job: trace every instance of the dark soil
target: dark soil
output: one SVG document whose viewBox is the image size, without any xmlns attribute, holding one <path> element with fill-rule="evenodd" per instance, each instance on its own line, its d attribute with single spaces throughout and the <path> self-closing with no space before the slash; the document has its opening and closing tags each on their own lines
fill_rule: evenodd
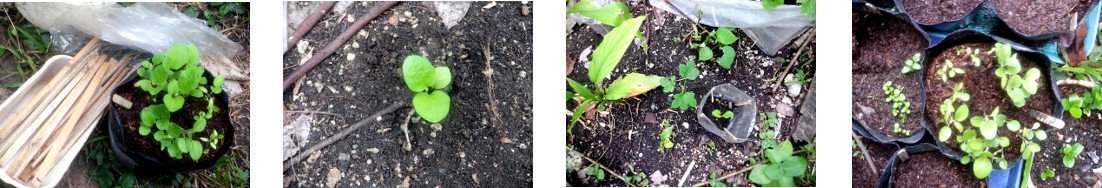
<svg viewBox="0 0 1102 188">
<path fill-rule="evenodd" d="M 964 82 L 964 92 L 971 94 L 971 100 L 967 101 L 970 111 L 969 117 L 988 115 L 998 106 L 1000 113 L 1006 115 L 1007 120 L 1018 120 L 1022 126 L 1028 127 L 1037 121 L 1030 117 L 1024 109 L 1033 109 L 1042 112 L 1051 112 L 1055 101 L 1051 97 L 1053 92 L 1047 84 L 1050 78 L 1045 74 L 1037 81 L 1041 84 L 1036 94 L 1028 97 L 1024 108 L 1014 107 L 1011 101 L 1001 87 L 999 78 L 993 74 L 998 67 L 997 59 L 994 53 L 986 54 L 994 45 L 990 43 L 966 43 L 949 48 L 937 56 L 926 71 L 926 83 L 928 102 L 926 106 L 926 113 L 930 126 L 938 128 L 944 125 L 937 123 L 942 117 L 938 110 L 942 102 L 952 95 L 952 87 L 959 83 Z M 948 83 L 941 80 L 936 71 L 945 65 L 946 60 L 953 62 L 955 67 L 964 69 L 965 74 L 950 79 Z M 1010 141 L 1010 147 L 1002 149 L 1009 151 L 1017 151 L 1020 139 L 1016 134 L 1001 126 L 998 130 L 998 135 L 1007 136 Z M 974 65 L 968 53 L 956 54 L 959 49 L 978 49 L 981 53 L 976 55 L 983 61 L 979 67 Z M 1035 61 L 1025 58 L 1019 58 L 1023 72 L 1031 68 L 1041 68 Z M 1004 152 L 1004 158 L 1010 160 L 1019 158 L 1020 152 Z M 951 148 L 957 150 L 960 143 L 951 140 L 944 143 Z M 961 130 L 954 130 L 954 135 L 961 133 Z"/>
<path fill-rule="evenodd" d="M 911 17 L 915 21 L 922 24 L 936 24 L 945 22 L 958 20 L 969 14 L 976 6 L 983 2 L 983 0 L 901 0 L 902 6 Z"/>
<path fill-rule="evenodd" d="M 1066 124 L 1064 129 L 1048 129 L 1048 139 L 1040 142 L 1042 150 L 1035 155 L 1031 176 L 1034 185 L 1041 187 L 1089 187 L 1099 185 L 1102 175 L 1090 171 L 1094 169 L 1102 168 L 1102 163 L 1092 160 L 1088 153 L 1102 154 L 1098 152 L 1096 148 L 1102 148 L 1102 127 L 1098 127 L 1102 124 L 1102 115 L 1093 110 L 1089 117 L 1087 114 L 1077 119 L 1065 113 L 1064 120 Z M 1060 151 L 1063 147 L 1073 145 L 1080 142 L 1085 149 L 1076 159 L 1075 166 L 1068 168 L 1063 165 L 1062 161 L 1063 155 Z M 1061 93 L 1066 95 L 1075 94 L 1081 95 L 1087 91 L 1085 87 L 1073 86 L 1059 86 Z M 1053 170 L 1056 175 L 1045 180 L 1040 180 L 1040 174 L 1049 169 Z"/>
<path fill-rule="evenodd" d="M 160 100 L 153 100 L 147 92 L 132 86 L 141 78 L 139 77 L 131 81 L 120 85 L 114 93 L 133 102 L 132 108 L 128 109 L 120 106 L 116 107 L 121 125 L 124 130 L 123 134 L 127 148 L 138 153 L 143 153 L 161 161 L 171 168 L 187 168 L 198 163 L 186 154 L 180 159 L 172 159 L 166 150 L 161 150 L 161 143 L 153 138 L 152 132 L 147 136 L 141 136 L 138 130 L 141 125 L 140 112 L 148 106 L 164 102 Z M 180 110 L 171 114 L 171 121 L 185 129 L 190 129 L 195 121 L 193 117 L 207 110 L 207 102 L 204 98 L 190 97 L 185 97 L 185 104 Z M 207 120 L 207 127 L 201 132 L 193 134 L 193 138 L 208 137 L 216 130 L 221 134 L 229 133 L 228 128 L 233 128 L 229 120 L 227 102 L 215 96 L 215 104 L 219 109 L 212 118 Z M 216 151 L 211 151 L 202 155 L 199 161 L 217 160 L 218 154 L 227 149 L 230 142 L 222 142 Z M 234 139 L 228 137 L 222 139 Z"/>
<path fill-rule="evenodd" d="M 959 161 L 953 160 L 935 151 L 910 155 L 910 160 L 901 163 L 896 166 L 893 182 L 893 187 L 985 187 L 986 182 L 982 179 L 976 179 L 971 170 L 970 165 L 962 165 Z"/>
<path fill-rule="evenodd" d="M 921 124 L 922 84 L 919 72 L 913 72 L 906 74 L 901 73 L 905 60 L 910 59 L 917 53 L 922 53 L 927 42 L 923 35 L 911 24 L 888 14 L 875 15 L 871 14 L 860 15 L 853 12 L 853 37 L 852 88 L 852 111 L 854 116 L 871 128 L 890 137 L 901 138 L 909 135 L 893 132 L 895 123 L 899 123 L 899 117 L 892 115 L 892 104 L 884 101 L 887 97 L 882 87 L 885 82 L 891 81 L 893 86 L 903 85 L 906 101 L 911 102 L 911 113 L 906 116 L 905 122 L 900 124 L 901 128 L 909 131 L 913 134 L 920 134 L 923 128 Z"/>
<path fill-rule="evenodd" d="M 869 157 L 871 157 L 874 164 L 877 165 L 875 170 L 869 166 L 864 153 L 861 153 L 856 156 L 851 156 L 852 187 L 875 187 L 876 183 L 880 177 L 879 175 L 883 173 L 883 170 L 888 163 L 893 153 L 899 149 L 895 145 L 880 144 L 866 138 L 862 138 L 862 141 L 867 148 Z M 860 152 L 862 151 L 859 147 L 852 147 L 851 153 Z"/>
<path fill-rule="evenodd" d="M 1083 19 L 1091 2 L 1090 0 L 1058 0 L 1036 1 L 1004 0 L 993 0 L 993 3 L 999 16 L 1017 31 L 1027 35 L 1036 35 L 1051 32 L 1058 32 L 1071 31 L 1072 24 L 1078 24 L 1079 20 L 1070 20 L 1074 18 Z"/>
<path fill-rule="evenodd" d="M 352 124 L 394 103 L 409 103 L 413 95 L 403 81 L 400 66 L 407 55 L 421 55 L 438 66 L 449 66 L 453 75 L 451 86 L 446 92 L 451 96 L 451 109 L 441 124 L 441 130 L 436 130 L 415 114 L 409 124 L 409 137 L 412 141 L 412 151 L 405 151 L 406 136 L 399 127 L 407 118 L 412 109 L 409 105 L 380 117 L 377 123 L 370 123 L 347 137 L 321 150 L 284 172 L 285 182 L 289 187 L 321 187 L 331 180 L 326 177 L 332 170 L 339 172 L 341 178 L 334 183 L 339 187 L 392 187 L 408 183 L 412 187 L 532 187 L 532 33 L 532 14 L 524 15 L 521 10 L 532 5 L 519 2 L 496 2 L 493 7 L 484 9 L 491 2 L 473 2 L 462 19 L 454 27 L 447 29 L 431 6 L 418 2 L 401 2 L 377 17 L 331 56 L 310 71 L 291 89 L 284 91 L 285 109 L 329 112 L 343 115 L 347 119 L 317 114 L 307 146 L 311 146 L 343 130 Z M 284 75 L 288 74 L 320 50 L 376 4 L 371 2 L 354 2 L 345 13 L 330 12 L 302 39 L 306 44 L 290 49 L 284 56 Z M 492 81 L 482 72 L 493 68 Z M 488 48 L 490 54 L 483 54 L 483 48 Z M 487 68 L 487 55 L 491 60 Z"/>
<path fill-rule="evenodd" d="M 567 145 L 619 173 L 629 173 L 628 165 L 632 165 L 636 172 L 643 172 L 649 176 L 660 172 L 669 179 L 661 184 L 676 186 L 691 164 L 695 163 L 683 186 L 705 181 L 712 172 L 720 176 L 751 166 L 750 159 L 762 161 L 760 141 L 757 137 L 758 131 L 751 133 L 751 140 L 743 143 L 729 143 L 700 127 L 695 116 L 695 109 L 681 111 L 669 109 L 673 93 L 665 93 L 657 88 L 644 94 L 606 107 L 607 113 L 600 112 L 589 119 L 579 121 L 567 137 Z M 693 31 L 693 22 L 658 9 L 635 3 L 627 3 L 633 16 L 647 15 L 641 30 L 649 48 L 647 52 L 639 45 L 632 44 L 610 77 L 618 78 L 631 73 L 664 76 L 678 76 L 678 65 L 690 60 L 696 61 L 697 68 L 701 71 L 701 76 L 694 80 L 683 80 L 678 83 L 695 94 L 698 99 L 706 94 L 711 87 L 729 82 L 755 99 L 758 113 L 778 112 L 777 105 L 789 105 L 782 102 L 786 92 L 783 85 L 774 93 L 770 91 L 772 80 L 783 68 L 782 59 L 790 59 L 797 51 L 798 44 L 792 43 L 779 50 L 778 54 L 770 56 L 755 47 L 753 41 L 737 28 L 734 34 L 742 38 L 731 45 L 738 53 L 731 69 L 724 69 L 713 60 L 697 61 L 697 49 L 690 49 L 688 43 L 675 41 L 674 38 L 684 38 Z M 578 59 L 590 59 L 592 56 L 580 56 L 586 48 L 596 49 L 603 36 L 584 25 L 576 25 L 566 39 L 566 54 L 570 68 L 567 77 L 591 88 L 595 85 L 588 81 L 588 65 Z M 592 176 L 579 175 L 568 169 L 567 181 L 573 186 L 627 186 L 617 178 L 598 179 Z M 815 75 L 815 63 L 802 64 L 809 59 L 815 57 L 815 38 L 811 37 L 806 49 L 808 55 L 800 58 L 789 73 L 794 74 L 798 68 L 809 75 Z M 787 116 L 778 115 L 779 124 L 776 139 L 779 143 L 787 140 L 795 129 L 797 115 Z M 662 121 L 674 126 L 672 142 L 676 145 L 662 153 L 657 150 Z M 724 183 L 734 186 L 751 186 L 745 175 L 737 175 Z M 798 178 L 796 185 L 815 186 L 814 182 L 803 178 Z M 574 110 L 579 103 L 568 100 L 565 110 Z M 710 141 L 715 143 L 714 155 L 710 155 L 707 148 Z M 792 99 L 793 104 L 800 104 L 802 97 Z M 716 58 L 723 54 L 719 50 L 714 50 Z M 793 143 L 797 150 L 805 143 Z M 570 116 L 564 114 L 566 122 L 570 123 Z M 721 45 L 709 44 L 713 48 L 717 49 Z M 808 156 L 809 160 L 814 161 L 814 156 Z M 704 26 L 710 31 L 716 28 Z M 592 164 L 586 161 L 583 167 Z M 612 83 L 606 78 L 605 84 Z M 807 85 L 802 92 L 807 93 Z"/>
</svg>

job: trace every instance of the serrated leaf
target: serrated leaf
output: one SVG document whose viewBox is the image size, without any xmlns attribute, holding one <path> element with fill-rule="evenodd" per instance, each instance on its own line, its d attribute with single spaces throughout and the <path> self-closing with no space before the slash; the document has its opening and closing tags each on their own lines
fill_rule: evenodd
<svg viewBox="0 0 1102 188">
<path fill-rule="evenodd" d="M 765 173 L 767 166 L 768 165 L 758 165 L 760 166 L 755 166 L 753 170 L 751 172 L 748 178 L 749 179 L 754 183 L 756 183 L 760 185 L 764 185 L 769 184 L 773 182 L 770 178 L 767 177 Z"/>
<path fill-rule="evenodd" d="M 807 160 L 802 157 L 790 157 L 781 164 L 781 169 L 785 176 L 789 177 L 793 177 L 802 175 L 806 170 L 807 164 Z"/>
</svg>

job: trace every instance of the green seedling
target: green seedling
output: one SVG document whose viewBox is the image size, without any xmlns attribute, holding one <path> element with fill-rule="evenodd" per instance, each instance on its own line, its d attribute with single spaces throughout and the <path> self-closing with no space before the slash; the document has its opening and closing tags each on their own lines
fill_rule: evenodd
<svg viewBox="0 0 1102 188">
<path fill-rule="evenodd" d="M 712 113 L 713 117 L 720 118 L 724 119 L 733 117 L 733 112 L 729 111 L 723 112 L 717 109 L 716 109 L 712 111 Z"/>
<path fill-rule="evenodd" d="M 921 53 L 917 53 L 910 59 L 905 60 L 903 69 L 902 70 L 902 74 L 904 74 L 916 71 L 921 69 Z"/>
<path fill-rule="evenodd" d="M 997 162 L 1001 167 L 1005 168 L 1007 164 L 1006 160 L 1000 156 L 996 156 L 993 154 L 1002 152 L 1001 148 L 1009 146 L 1009 138 L 996 135 L 998 128 L 1005 124 L 1009 128 L 1017 129 L 1020 124 L 1017 120 L 1011 120 L 1007 121 L 1005 115 L 999 113 L 999 107 L 996 107 L 991 113 L 981 116 L 975 116 L 971 117 L 969 123 L 973 127 L 967 127 L 962 134 L 956 137 L 956 141 L 960 143 L 960 149 L 968 155 L 961 159 L 962 164 L 972 163 L 973 172 L 976 177 L 981 179 L 987 177 L 993 169 L 992 161 Z"/>
<path fill-rule="evenodd" d="M 940 123 L 944 124 L 939 131 L 939 140 L 943 142 L 948 141 L 953 133 L 951 126 L 955 127 L 958 131 L 965 131 L 962 122 L 968 118 L 970 111 L 967 104 L 963 103 L 956 107 L 953 106 L 953 103 L 958 101 L 966 101 L 970 100 L 970 94 L 963 92 L 963 83 L 958 83 L 953 89 L 953 93 L 950 98 L 945 99 L 941 105 L 939 111 L 943 118 L 940 119 Z"/>
<path fill-rule="evenodd" d="M 772 149 L 768 149 L 764 151 L 769 163 L 756 166 L 751 172 L 748 178 L 754 183 L 765 186 L 795 187 L 794 177 L 802 176 L 806 171 L 808 161 L 803 157 L 797 156 L 793 156 L 793 145 L 788 141 L 784 141 L 777 147 Z"/>
<path fill-rule="evenodd" d="M 667 122 L 663 122 L 661 126 L 664 127 L 662 133 L 661 131 L 660 138 L 659 151 L 664 154 L 664 150 L 668 149 L 672 149 L 674 147 L 674 143 L 671 140 L 673 135 L 672 134 L 673 128 L 676 127 L 671 125 Z"/>
<path fill-rule="evenodd" d="M 646 174 L 643 172 L 638 172 L 638 173 L 635 171 L 633 166 L 629 164 L 628 166 L 632 175 L 628 176 L 625 176 L 625 180 L 630 183 L 636 183 L 640 185 L 641 186 L 647 186 L 649 185 L 649 181 L 650 180 L 646 179 Z"/>
<path fill-rule="evenodd" d="M 899 123 L 895 123 L 894 126 L 893 132 L 905 135 L 909 135 L 912 133 L 908 130 L 904 129 L 903 130 Z"/>
<path fill-rule="evenodd" d="M 1054 171 L 1051 169 L 1047 169 L 1047 170 L 1040 175 L 1040 176 L 1043 182 L 1044 181 L 1048 179 L 1046 178 L 1052 177 L 1056 176 L 1055 175 Z"/>
<path fill-rule="evenodd" d="M 793 78 L 795 80 L 787 82 L 783 83 L 785 84 L 790 84 L 797 83 L 801 85 L 805 85 L 812 82 L 807 77 L 811 75 L 806 74 L 803 70 L 799 69 L 796 69 L 797 73 L 795 74 Z"/>
<path fill-rule="evenodd" d="M 679 75 L 683 78 L 677 79 L 674 77 L 669 77 L 660 79 L 660 84 L 663 88 L 663 91 L 668 93 L 672 92 L 676 89 L 680 90 L 680 92 L 674 95 L 671 104 L 671 109 L 687 110 L 688 108 L 698 106 L 697 101 L 695 98 L 695 93 L 685 90 L 685 87 L 678 82 L 686 79 L 691 80 L 695 80 L 699 76 L 700 72 L 695 66 L 695 62 L 690 59 L 684 64 L 679 64 Z"/>
<path fill-rule="evenodd" d="M 1069 168 L 1073 168 L 1077 156 L 1084 150 L 1083 146 L 1079 143 L 1075 143 L 1074 145 L 1069 145 L 1065 144 L 1065 146 L 1059 151 L 1064 154 L 1063 155 L 1062 161 L 1065 167 Z"/>
<path fill-rule="evenodd" d="M 763 149 L 775 148 L 777 144 L 775 140 L 775 133 L 772 128 L 778 123 L 775 112 L 769 112 L 767 113 L 759 113 L 759 117 L 758 121 L 762 123 L 759 124 L 758 130 L 760 130 L 758 134 L 759 138 L 762 139 L 761 145 Z"/>
<path fill-rule="evenodd" d="M 451 83 L 452 74 L 449 68 L 443 66 L 435 67 L 426 59 L 420 56 L 413 55 L 405 57 L 402 69 L 404 80 L 407 85 L 412 91 L 416 93 L 412 100 L 413 107 L 417 114 L 427 121 L 432 122 L 438 122 L 444 119 L 448 113 L 450 108 L 450 96 L 445 92 L 441 90 Z"/>
<path fill-rule="evenodd" d="M 715 143 L 710 141 L 708 144 L 708 147 L 706 147 L 707 151 L 708 151 L 709 155 L 713 155 L 714 156 L 715 147 Z"/>
<path fill-rule="evenodd" d="M 911 105 L 909 101 L 906 101 L 906 97 L 904 94 L 904 88 L 902 85 L 898 86 L 893 86 L 891 81 L 887 81 L 882 85 L 882 89 L 887 97 L 884 101 L 892 105 L 892 115 L 900 118 L 900 122 L 905 122 L 907 115 L 909 115 L 911 111 L 910 109 Z"/>
<path fill-rule="evenodd" d="M 1080 118 L 1084 114 L 1089 114 L 1091 110 L 1098 109 L 1102 109 L 1102 88 L 1096 85 L 1092 90 L 1083 94 L 1083 96 L 1079 96 L 1078 94 L 1073 94 L 1066 98 L 1061 99 L 1061 103 L 1065 111 L 1068 111 L 1072 116 L 1076 118 Z"/>
<path fill-rule="evenodd" d="M 709 185 L 712 187 L 727 187 L 727 185 L 720 180 L 719 179 L 715 179 L 717 178 L 717 174 L 715 173 L 711 173 L 709 177 L 713 180 L 709 182 Z"/>
<path fill-rule="evenodd" d="M 1039 85 L 1038 81 L 1041 76 L 1040 70 L 1036 68 L 1031 68 L 1023 73 L 1025 74 L 1018 74 L 1022 71 L 1022 67 L 1017 56 L 1018 54 L 1014 53 L 1008 44 L 997 43 L 995 46 L 995 52 L 998 59 L 999 65 L 995 72 L 996 76 L 1000 78 L 1000 85 L 1006 92 L 1008 96 L 1016 107 L 1022 107 L 1026 104 L 1026 99 L 1037 92 Z"/>
<path fill-rule="evenodd" d="M 176 159 L 181 159 L 186 154 L 196 161 L 204 154 L 215 149 L 222 136 L 215 131 L 206 137 L 199 136 L 206 129 L 206 123 L 219 109 L 214 102 L 214 94 L 222 93 L 221 86 L 224 81 L 224 76 L 218 76 L 209 82 L 203 75 L 205 69 L 201 67 L 198 59 L 199 55 L 196 46 L 189 44 L 176 44 L 168 49 L 167 53 L 154 55 L 150 60 L 141 62 L 141 66 L 136 71 L 141 78 L 133 85 L 149 93 L 155 103 L 141 110 L 139 133 L 144 136 L 152 135 L 161 145 L 160 149 L 168 152 L 169 156 Z M 171 120 L 171 116 L 183 107 L 187 97 L 200 98 L 207 102 L 206 109 L 193 116 L 194 122 L 189 128 L 184 128 Z M 206 148 L 202 142 L 206 142 L 212 147 Z"/>
<path fill-rule="evenodd" d="M 601 170 L 597 165 L 592 165 L 592 166 L 584 170 L 587 175 L 589 175 L 597 177 L 597 179 L 602 180 L 604 180 L 605 176 L 605 172 L 602 168 Z"/>
<path fill-rule="evenodd" d="M 944 66 L 936 72 L 941 77 L 944 82 L 948 82 L 950 78 L 955 78 L 957 74 L 964 74 L 965 72 L 962 68 L 956 67 L 955 67 L 954 63 L 953 63 L 947 59 L 945 61 L 945 66 Z"/>
<path fill-rule="evenodd" d="M 857 147 L 856 141 L 851 139 L 851 150 L 853 150 L 854 151 L 852 157 L 857 157 L 861 156 L 861 152 L 858 150 L 857 149 L 858 145 Z"/>
<path fill-rule="evenodd" d="M 611 74 L 630 45 L 633 38 L 631 34 L 637 32 L 645 16 L 639 16 L 625 21 L 605 35 L 600 44 L 593 53 L 588 77 L 592 83 L 596 85 L 595 89 L 591 89 L 573 80 L 568 78 L 567 82 L 574 93 L 567 92 L 568 96 L 580 97 L 579 105 L 575 109 L 567 132 L 572 134 L 572 127 L 586 110 L 593 106 L 599 111 L 603 111 L 606 104 L 617 102 L 624 98 L 645 93 L 657 87 L 664 78 L 659 76 L 651 76 L 635 73 L 629 74 L 614 81 L 604 89 L 602 81 Z"/>
</svg>

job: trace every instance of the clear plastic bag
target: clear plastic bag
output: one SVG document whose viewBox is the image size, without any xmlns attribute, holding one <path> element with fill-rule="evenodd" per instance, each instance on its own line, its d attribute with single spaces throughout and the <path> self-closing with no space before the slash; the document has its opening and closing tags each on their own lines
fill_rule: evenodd
<svg viewBox="0 0 1102 188">
<path fill-rule="evenodd" d="M 587 25 L 597 33 L 603 36 L 609 31 L 615 27 L 606 25 L 594 19 L 586 17 L 580 14 L 576 13 L 572 13 L 568 15 L 570 19 L 578 23 L 582 23 Z M 617 1 L 614 0 L 588 0 L 598 7 L 602 8 Z"/>
<path fill-rule="evenodd" d="M 773 55 L 783 46 L 814 24 L 814 19 L 800 14 L 800 7 L 796 5 L 781 5 L 769 11 L 763 9 L 761 2 L 744 0 L 668 0 L 669 4 L 664 0 L 649 0 L 652 6 L 674 14 L 683 16 L 688 19 L 697 20 L 698 10 L 700 14 L 700 23 L 706 25 L 717 27 L 728 27 L 741 28 L 755 43 L 759 48 L 768 54 Z M 680 10 L 688 15 L 681 15 Z"/>
<path fill-rule="evenodd" d="M 212 72 L 229 77 L 243 76 L 241 70 L 228 61 L 243 47 L 225 37 L 220 33 L 208 27 L 205 21 L 189 17 L 179 12 L 174 8 L 162 3 L 136 3 L 128 7 L 123 7 L 115 3 L 57 3 L 24 3 L 17 3 L 18 11 L 33 24 L 51 32 L 53 48 L 61 53 L 72 54 L 79 50 L 93 35 L 107 42 L 150 53 L 165 53 L 169 47 L 177 43 L 187 43 L 194 44 L 206 60 L 213 60 L 227 66 L 234 73 L 218 70 L 225 67 L 211 67 L 208 61 L 203 62 Z"/>
</svg>

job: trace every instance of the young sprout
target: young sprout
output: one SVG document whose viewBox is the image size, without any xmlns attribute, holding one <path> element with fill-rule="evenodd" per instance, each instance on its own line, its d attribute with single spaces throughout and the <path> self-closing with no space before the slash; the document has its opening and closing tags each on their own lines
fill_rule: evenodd
<svg viewBox="0 0 1102 188">
<path fill-rule="evenodd" d="M 902 70 L 902 74 L 904 74 L 919 70 L 921 69 L 921 60 L 920 62 L 921 57 L 921 53 L 916 53 L 912 58 L 905 61 L 904 64 L 905 64 Z"/>
</svg>

